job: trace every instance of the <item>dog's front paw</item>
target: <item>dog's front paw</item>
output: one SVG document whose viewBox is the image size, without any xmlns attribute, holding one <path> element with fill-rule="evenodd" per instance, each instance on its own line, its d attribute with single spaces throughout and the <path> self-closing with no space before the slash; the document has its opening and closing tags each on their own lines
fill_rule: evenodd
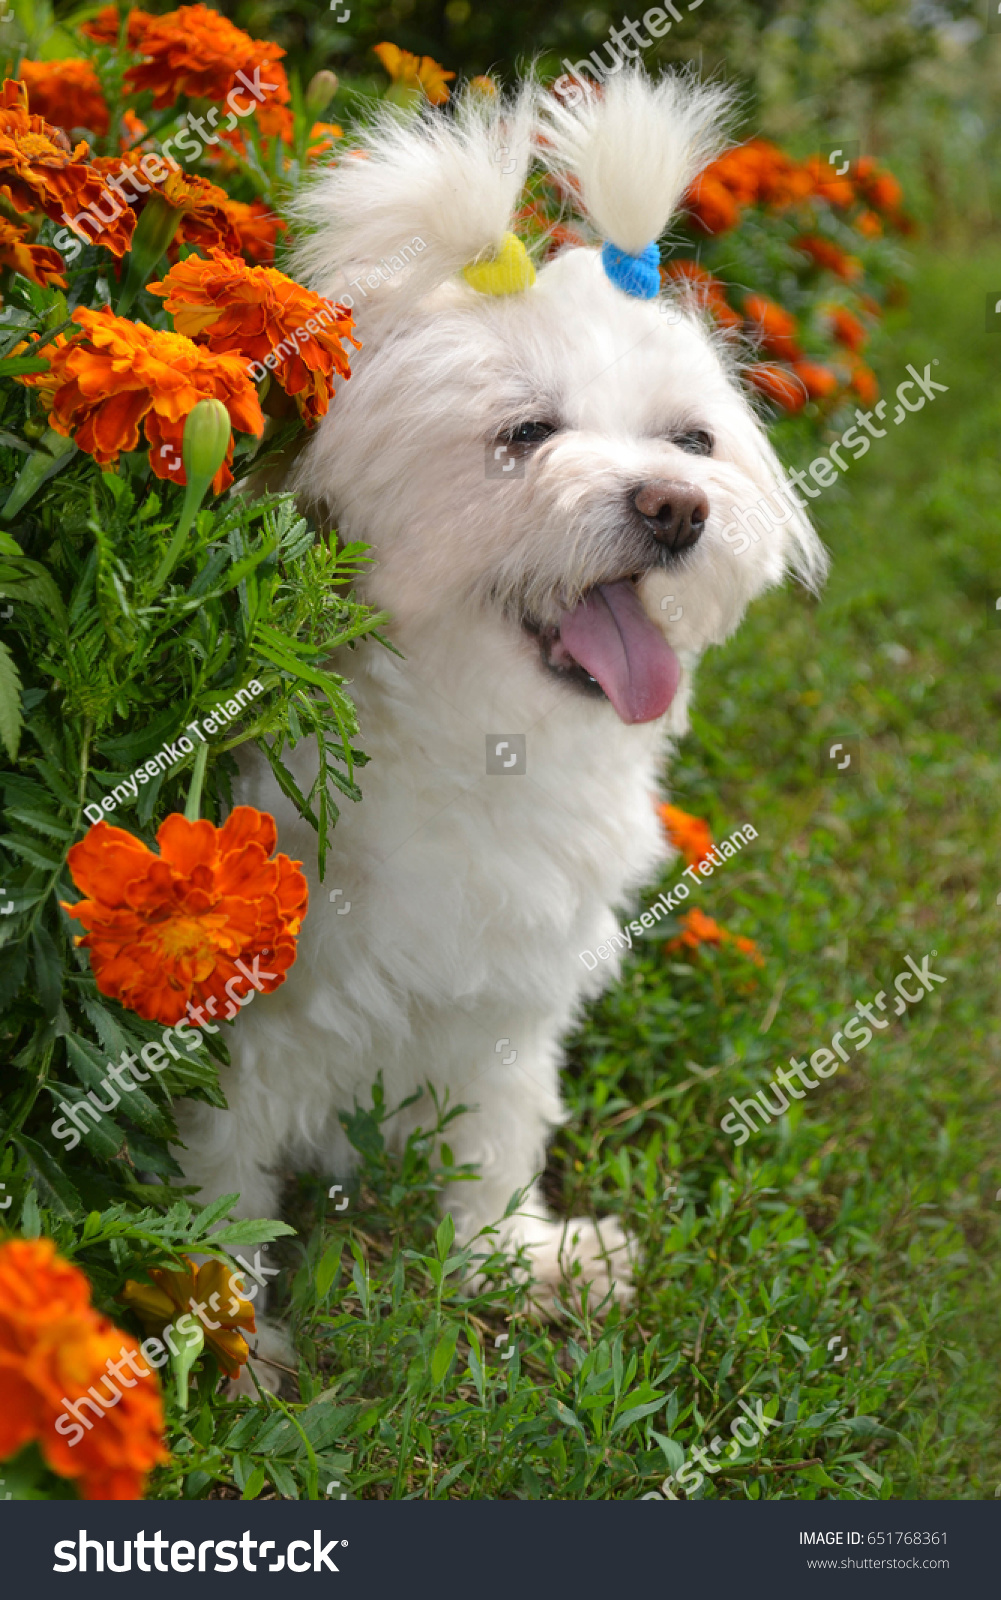
<svg viewBox="0 0 1001 1600">
<path fill-rule="evenodd" d="M 576 1302 L 583 1284 L 590 1284 L 588 1302 L 592 1309 L 610 1294 L 619 1303 L 626 1303 L 632 1296 L 631 1275 L 635 1249 L 634 1241 L 615 1218 L 605 1218 L 598 1223 L 582 1218 L 536 1224 L 524 1242 L 532 1263 L 533 1275 L 532 1298 L 547 1312 L 553 1310 L 556 1297 L 565 1302 L 569 1293 Z"/>
<path fill-rule="evenodd" d="M 272 1393 L 279 1393 L 284 1379 L 294 1379 L 297 1371 L 296 1355 L 287 1333 L 281 1326 L 266 1319 L 260 1319 L 256 1335 L 250 1335 L 250 1357 L 237 1378 L 230 1380 L 226 1393 L 229 1398 L 244 1396 L 256 1398 L 258 1391 L 249 1370 L 252 1366 L 260 1387 Z"/>
</svg>

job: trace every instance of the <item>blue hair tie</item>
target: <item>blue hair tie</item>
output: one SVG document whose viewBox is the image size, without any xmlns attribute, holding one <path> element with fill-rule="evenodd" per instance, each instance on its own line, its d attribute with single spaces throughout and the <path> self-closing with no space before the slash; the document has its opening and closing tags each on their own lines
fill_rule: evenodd
<svg viewBox="0 0 1001 1600">
<path fill-rule="evenodd" d="M 632 255 L 616 247 L 610 242 L 604 242 L 601 254 L 602 264 L 609 279 L 628 295 L 643 299 L 652 299 L 657 297 L 660 291 L 659 247 L 656 242 L 649 243 L 638 255 Z"/>
</svg>

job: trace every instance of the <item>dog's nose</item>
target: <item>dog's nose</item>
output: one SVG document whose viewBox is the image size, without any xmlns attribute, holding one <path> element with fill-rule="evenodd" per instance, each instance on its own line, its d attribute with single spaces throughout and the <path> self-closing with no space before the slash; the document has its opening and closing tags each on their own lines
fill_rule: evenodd
<svg viewBox="0 0 1001 1600">
<path fill-rule="evenodd" d="M 708 501 L 704 492 L 690 481 L 656 480 L 641 486 L 633 498 L 634 506 L 647 522 L 654 537 L 675 553 L 694 545 L 702 535 L 709 513 Z"/>
</svg>

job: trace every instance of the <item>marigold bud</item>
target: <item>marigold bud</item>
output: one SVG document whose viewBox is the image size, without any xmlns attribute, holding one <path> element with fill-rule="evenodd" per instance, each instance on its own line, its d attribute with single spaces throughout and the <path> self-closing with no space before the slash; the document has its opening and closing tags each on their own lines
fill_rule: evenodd
<svg viewBox="0 0 1001 1600">
<path fill-rule="evenodd" d="M 124 316 L 130 308 L 139 290 L 143 287 L 155 265 L 162 257 L 173 239 L 181 220 L 182 212 L 168 203 L 161 195 L 153 195 L 144 207 L 133 235 L 127 275 L 117 309 L 118 315 Z"/>
<path fill-rule="evenodd" d="M 307 111 L 316 119 L 322 116 L 337 92 L 339 85 L 339 79 L 335 73 L 327 69 L 320 69 L 311 79 L 306 89 L 305 102 Z"/>
<path fill-rule="evenodd" d="M 203 492 L 214 477 L 226 456 L 230 441 L 232 424 L 226 406 L 219 399 L 207 398 L 196 403 L 186 420 L 183 433 L 182 456 L 186 479 L 189 485 L 199 483 Z"/>
<path fill-rule="evenodd" d="M 196 403 L 185 422 L 182 439 L 182 459 L 186 480 L 186 490 L 179 520 L 168 549 L 157 569 L 153 582 L 154 591 L 160 589 L 180 559 L 196 514 L 204 497 L 227 454 L 232 436 L 230 415 L 221 400 L 206 398 Z"/>
</svg>

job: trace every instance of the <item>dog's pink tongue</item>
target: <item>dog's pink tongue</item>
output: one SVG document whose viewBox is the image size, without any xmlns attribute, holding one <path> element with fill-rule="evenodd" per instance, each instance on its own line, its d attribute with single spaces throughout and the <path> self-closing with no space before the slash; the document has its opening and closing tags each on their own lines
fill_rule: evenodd
<svg viewBox="0 0 1001 1600">
<path fill-rule="evenodd" d="M 634 585 L 629 579 L 596 587 L 574 610 L 564 613 L 560 625 L 560 638 L 565 651 L 599 683 L 621 719 L 628 724 L 645 722 L 661 717 L 672 701 L 680 680 L 680 663 L 661 633 L 645 613 Z"/>
</svg>

